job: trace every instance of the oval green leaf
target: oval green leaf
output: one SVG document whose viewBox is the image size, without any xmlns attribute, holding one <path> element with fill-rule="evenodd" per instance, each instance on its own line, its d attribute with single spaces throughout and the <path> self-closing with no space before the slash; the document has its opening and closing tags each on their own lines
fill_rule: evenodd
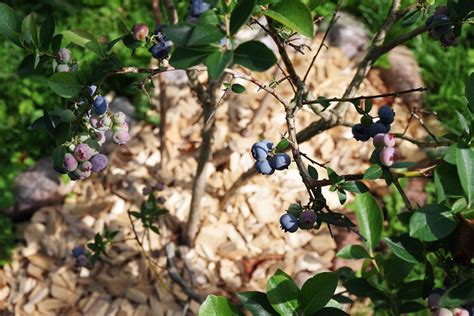
<svg viewBox="0 0 474 316">
<path fill-rule="evenodd" d="M 55 74 L 48 78 L 47 82 L 50 88 L 57 94 L 61 96 L 66 98 L 70 98 L 76 96 L 80 93 L 83 86 L 75 74 L 70 72 L 60 72 Z"/>
<path fill-rule="evenodd" d="M 234 62 L 243 66 L 251 70 L 261 72 L 266 70 L 273 66 L 277 61 L 275 54 L 264 44 L 260 42 L 256 41 L 250 41 L 240 44 L 234 52 Z"/>
<path fill-rule="evenodd" d="M 337 252 L 336 256 L 346 260 L 353 259 L 361 259 L 370 258 L 370 256 L 366 249 L 363 246 L 359 245 L 348 245 L 346 246 Z"/>
<path fill-rule="evenodd" d="M 278 315 L 278 313 L 274 310 L 269 301 L 265 293 L 256 291 L 249 291 L 247 292 L 237 292 L 237 296 L 242 304 L 253 314 L 251 315 L 267 316 Z"/>
<path fill-rule="evenodd" d="M 301 292 L 302 307 L 304 308 L 304 315 L 312 315 L 323 308 L 329 302 L 333 295 L 336 289 L 338 282 L 339 274 L 334 272 L 323 272 L 316 275 L 306 281 L 302 287 Z"/>
<path fill-rule="evenodd" d="M 268 299 L 272 306 L 276 311 L 282 315 L 298 315 L 297 311 L 300 307 L 299 296 L 299 289 L 293 280 L 287 274 L 280 270 L 276 270 L 278 271 L 273 276 L 268 279 L 266 289 Z"/>
<path fill-rule="evenodd" d="M 438 240 L 447 236 L 457 227 L 457 222 L 451 210 L 447 206 L 436 204 L 430 204 L 415 211 L 410 220 L 409 226 L 410 230 L 410 236 L 417 238 L 423 241 L 433 241 Z"/>
<path fill-rule="evenodd" d="M 270 6 L 268 10 L 262 11 L 265 15 L 281 23 L 291 29 L 307 37 L 313 38 L 314 32 L 314 28 L 311 13 L 308 7 L 303 3 L 299 0 L 284 0 L 274 5 Z"/>
<path fill-rule="evenodd" d="M 356 195 L 354 203 L 360 229 L 360 233 L 366 238 L 365 242 L 370 249 L 372 249 L 377 246 L 380 240 L 383 227 L 383 218 L 382 211 L 376 201 L 374 197 L 368 192 Z"/>
<path fill-rule="evenodd" d="M 469 208 L 474 200 L 474 151 L 470 148 L 457 148 L 456 153 L 456 163 L 457 169 L 461 184 L 468 202 L 468 206 Z"/>
<path fill-rule="evenodd" d="M 209 295 L 203 303 L 200 308 L 198 314 L 200 316 L 230 316 L 239 315 L 237 310 L 225 297 L 213 295 Z"/>
<path fill-rule="evenodd" d="M 93 35 L 85 31 L 76 29 L 74 30 L 67 30 L 62 32 L 62 35 L 68 40 L 77 45 L 88 49 L 94 52 L 100 56 L 104 55 L 103 54 L 103 48 L 97 41 Z"/>
<path fill-rule="evenodd" d="M 250 17 L 257 2 L 256 0 L 240 0 L 234 8 L 231 14 L 230 21 L 230 34 L 235 34 L 239 30 L 241 26 L 245 24 Z"/>
</svg>

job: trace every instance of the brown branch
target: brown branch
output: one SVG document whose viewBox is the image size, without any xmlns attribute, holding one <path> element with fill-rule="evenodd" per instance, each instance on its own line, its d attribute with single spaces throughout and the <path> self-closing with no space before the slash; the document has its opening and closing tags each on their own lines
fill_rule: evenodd
<svg viewBox="0 0 474 316">
<path fill-rule="evenodd" d="M 413 211 L 413 206 L 412 206 L 410 201 L 404 191 L 397 177 L 393 177 L 393 183 L 401 196 L 406 206 L 409 211 Z"/>
<path fill-rule="evenodd" d="M 450 146 L 450 145 L 454 144 L 454 141 L 449 141 L 427 142 L 423 142 L 404 135 L 405 134 L 399 133 L 394 133 L 395 137 L 403 140 L 408 141 L 416 145 L 421 148 L 434 148 L 446 146 Z"/>
</svg>

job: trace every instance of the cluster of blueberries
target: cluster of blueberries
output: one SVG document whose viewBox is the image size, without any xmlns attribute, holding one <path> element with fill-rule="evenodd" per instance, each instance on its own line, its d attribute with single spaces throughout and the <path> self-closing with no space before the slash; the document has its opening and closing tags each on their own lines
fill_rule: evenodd
<svg viewBox="0 0 474 316">
<path fill-rule="evenodd" d="M 89 259 L 87 258 L 84 247 L 80 246 L 77 246 L 72 249 L 72 254 L 73 256 L 76 260 L 76 264 L 83 267 L 88 265 L 87 264 L 89 263 Z"/>
<path fill-rule="evenodd" d="M 263 140 L 254 144 L 251 149 L 252 155 L 256 161 L 255 166 L 256 170 L 261 174 L 269 175 L 273 174 L 275 170 L 283 170 L 288 168 L 291 162 L 291 159 L 289 155 L 285 153 L 274 153 L 273 143 L 268 140 Z"/>
<path fill-rule="evenodd" d="M 89 96 L 93 99 L 91 112 L 84 123 L 86 130 L 76 135 L 68 146 L 66 146 L 67 151 L 65 155 L 62 168 L 55 167 L 56 171 L 68 175 L 71 180 L 81 180 L 89 177 L 94 172 L 99 172 L 105 169 L 108 164 L 108 157 L 100 152 L 101 147 L 109 137 L 115 144 L 122 145 L 129 141 L 130 137 L 128 124 L 126 121 L 126 115 L 122 112 L 118 112 L 113 114 L 108 111 L 108 102 L 103 96 L 99 95 L 94 96 L 98 86 L 92 85 L 88 87 Z"/>
<path fill-rule="evenodd" d="M 301 211 L 302 210 L 294 212 L 288 212 L 284 214 L 280 217 L 280 224 L 283 231 L 292 233 L 296 232 L 300 228 L 306 230 L 312 229 L 317 219 L 317 216 L 315 212 L 311 210 L 307 210 Z"/>
<path fill-rule="evenodd" d="M 56 61 L 57 59 L 58 64 L 56 67 L 56 72 L 68 72 L 72 70 L 73 71 L 77 68 L 77 64 L 70 65 L 72 55 L 70 50 L 67 48 L 60 48 L 56 56 Z"/>
<path fill-rule="evenodd" d="M 163 25 L 156 26 L 153 37 L 152 35 L 150 40 L 151 40 L 153 44 L 149 49 L 149 51 L 153 57 L 159 60 L 166 59 L 169 55 L 171 49 L 172 43 L 163 32 Z M 141 23 L 136 25 L 132 29 L 132 34 L 133 38 L 137 41 L 145 41 L 148 37 L 149 29 L 146 24 Z"/>
<path fill-rule="evenodd" d="M 427 299 L 427 303 L 428 307 L 433 313 L 433 315 L 442 316 L 470 316 L 474 315 L 474 303 L 463 305 L 463 307 L 457 307 L 452 310 L 445 308 L 439 306 L 439 303 L 443 294 L 447 291 L 441 288 L 434 288 L 430 294 Z"/>
<path fill-rule="evenodd" d="M 372 136 L 373 140 L 373 143 L 376 148 L 372 156 L 377 161 L 388 167 L 392 166 L 397 159 L 397 155 L 394 148 L 395 144 L 395 135 L 387 133 L 390 131 L 391 125 L 394 121 L 395 113 L 388 105 L 383 105 L 378 111 L 379 120 L 377 122 L 373 122 L 371 116 L 363 116 L 360 123 L 353 126 L 352 131 L 355 139 L 359 141 L 368 141 Z"/>
<path fill-rule="evenodd" d="M 447 14 L 447 10 L 446 6 L 441 6 L 437 8 L 437 9 L 433 15 L 432 15 L 426 20 L 425 25 L 428 29 L 428 33 L 430 37 L 434 40 L 439 40 L 442 45 L 446 47 L 456 45 L 458 41 L 458 38 L 454 32 L 454 26 L 451 21 Z"/>
</svg>

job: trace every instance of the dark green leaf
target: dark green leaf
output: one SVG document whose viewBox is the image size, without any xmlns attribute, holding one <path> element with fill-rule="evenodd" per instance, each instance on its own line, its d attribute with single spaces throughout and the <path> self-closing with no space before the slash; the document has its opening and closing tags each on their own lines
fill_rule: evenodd
<svg viewBox="0 0 474 316">
<path fill-rule="evenodd" d="M 234 52 L 234 62 L 243 66 L 251 70 L 257 71 L 259 72 L 267 70 L 275 64 L 277 60 L 275 54 L 266 45 L 261 42 L 257 41 L 248 41 L 240 44 Z"/>
<path fill-rule="evenodd" d="M 332 225 L 343 227 L 354 227 L 356 226 L 348 217 L 343 214 L 337 213 L 331 212 L 333 213 L 322 213 L 318 214 L 319 219 L 323 222 L 325 222 Z"/>
<path fill-rule="evenodd" d="M 347 191 L 355 193 L 364 193 L 369 191 L 368 187 L 363 183 L 359 181 L 346 181 L 348 182 L 344 182 L 341 186 L 341 188 Z"/>
<path fill-rule="evenodd" d="M 81 91 L 83 87 L 76 74 L 71 72 L 60 72 L 55 74 L 48 78 L 47 82 L 50 88 L 57 94 L 61 96 L 66 98 L 70 98 L 78 95 Z"/>
<path fill-rule="evenodd" d="M 309 8 L 303 3 L 299 0 L 283 0 L 274 5 L 271 5 L 268 10 L 263 11 L 264 14 L 273 19 L 288 27 L 293 30 L 307 37 L 312 38 L 314 34 L 314 30 L 312 17 Z"/>
<path fill-rule="evenodd" d="M 0 3 L 0 33 L 8 39 L 17 45 L 21 47 L 21 44 L 19 38 L 21 34 L 21 22 L 18 16 L 14 10 L 4 3 Z"/>
<path fill-rule="evenodd" d="M 448 163 L 441 163 L 436 169 L 434 175 L 434 181 L 437 192 L 438 203 L 445 200 L 446 196 L 463 196 L 464 194 L 463 190 L 458 174 L 456 166 Z"/>
<path fill-rule="evenodd" d="M 450 164 L 455 165 L 456 163 L 456 154 L 457 148 L 458 148 L 456 144 L 452 144 L 454 145 L 449 146 L 443 158 L 443 160 Z"/>
<path fill-rule="evenodd" d="M 421 298 L 423 294 L 423 290 L 424 282 L 423 280 L 417 280 L 413 281 L 401 284 L 399 288 L 398 289 L 398 298 L 405 300 L 412 299 L 416 299 Z"/>
<path fill-rule="evenodd" d="M 335 255 L 343 259 L 349 260 L 350 259 L 361 259 L 370 258 L 370 256 L 366 249 L 363 246 L 359 245 L 348 245 L 346 246 L 340 250 L 339 249 L 338 253 Z"/>
<path fill-rule="evenodd" d="M 38 33 L 36 23 L 36 21 L 33 14 L 29 14 L 23 19 L 21 27 L 22 33 L 21 37 L 25 43 L 29 45 L 33 45 L 38 48 Z"/>
<path fill-rule="evenodd" d="M 415 237 L 423 241 L 434 241 L 448 236 L 457 226 L 457 222 L 449 208 L 443 205 L 435 204 L 430 204 L 415 211 L 410 220 L 410 236 Z"/>
<path fill-rule="evenodd" d="M 59 145 L 69 140 L 72 136 L 72 134 L 71 123 L 62 122 L 57 125 L 54 134 L 55 132 L 55 139 L 57 144 Z"/>
<path fill-rule="evenodd" d="M 350 298 L 341 294 L 336 294 L 338 295 L 334 295 L 333 298 L 334 300 L 341 304 L 352 304 L 353 302 L 354 301 Z"/>
<path fill-rule="evenodd" d="M 378 179 L 382 176 L 383 172 L 383 171 L 380 165 L 376 164 L 374 165 L 373 165 L 366 170 L 364 174 L 364 179 L 366 179 L 373 180 Z"/>
<path fill-rule="evenodd" d="M 366 279 L 362 278 L 355 278 L 345 281 L 344 285 L 349 292 L 359 297 L 369 297 L 375 301 L 387 300 L 388 299 L 384 293 L 370 284 Z"/>
<path fill-rule="evenodd" d="M 402 303 L 399 309 L 399 312 L 402 313 L 412 313 L 420 311 L 425 310 L 427 309 L 426 305 L 415 301 L 408 301 L 410 302 L 406 302 Z"/>
<path fill-rule="evenodd" d="M 233 56 L 233 51 L 227 51 L 223 52 L 221 51 L 217 51 L 211 54 L 206 58 L 205 64 L 207 67 L 209 75 L 212 79 L 216 79 L 220 77 L 224 71 L 225 68 L 229 66 L 232 62 Z"/>
<path fill-rule="evenodd" d="M 347 196 L 344 190 L 338 189 L 337 192 L 338 198 L 341 205 L 342 205 L 346 202 L 347 198 Z"/>
<path fill-rule="evenodd" d="M 314 316 L 348 316 L 350 315 L 340 309 L 332 307 L 326 307 L 321 310 L 317 312 Z"/>
<path fill-rule="evenodd" d="M 182 47 L 177 47 L 174 51 L 172 55 L 170 60 L 170 64 L 174 67 L 180 69 L 187 69 L 200 63 L 204 62 L 208 55 L 213 52 L 213 50 L 205 49 L 188 48 Z"/>
<path fill-rule="evenodd" d="M 414 162 L 407 161 L 403 161 L 401 162 L 397 162 L 392 165 L 391 168 L 398 169 L 403 169 L 410 168 L 416 165 L 418 163 Z"/>
<path fill-rule="evenodd" d="M 234 8 L 231 14 L 230 21 L 230 34 L 233 35 L 239 30 L 241 26 L 245 24 L 250 17 L 257 2 L 256 0 L 240 0 Z"/>
<path fill-rule="evenodd" d="M 205 45 L 216 42 L 223 38 L 225 36 L 224 32 L 217 27 L 213 25 L 205 24 L 198 24 L 194 29 L 191 34 L 187 42 L 187 46 L 200 46 Z"/>
<path fill-rule="evenodd" d="M 309 165 L 308 168 L 308 172 L 310 176 L 313 180 L 317 180 L 318 178 L 318 173 L 317 171 L 313 166 Z"/>
<path fill-rule="evenodd" d="M 469 77 L 466 79 L 465 86 L 465 95 L 468 102 L 468 106 L 471 113 L 474 113 L 474 73 L 471 73 Z"/>
<path fill-rule="evenodd" d="M 160 233 L 159 228 L 155 226 L 151 225 L 153 226 L 150 226 L 150 229 L 155 233 L 159 235 Z"/>
<path fill-rule="evenodd" d="M 457 148 L 456 155 L 456 164 L 459 177 L 461 184 L 468 202 L 468 206 L 469 208 L 474 200 L 474 151 L 470 148 Z"/>
<path fill-rule="evenodd" d="M 457 307 L 461 305 L 466 301 L 474 297 L 474 279 L 470 278 L 460 282 L 460 283 L 449 289 L 443 295 L 439 303 L 440 306 L 449 307 Z"/>
<path fill-rule="evenodd" d="M 464 133 L 468 134 L 470 133 L 470 129 L 469 124 L 467 120 L 459 111 L 455 111 L 460 125 L 459 126 L 462 130 Z"/>
<path fill-rule="evenodd" d="M 141 213 L 134 211 L 130 211 L 130 214 L 135 217 L 137 218 L 141 218 L 142 217 Z"/>
<path fill-rule="evenodd" d="M 48 111 L 44 110 L 44 123 L 47 130 L 49 134 L 53 137 L 54 137 L 55 129 L 55 124 L 51 116 Z"/>
<path fill-rule="evenodd" d="M 299 298 L 300 290 L 292 279 L 287 274 L 280 270 L 278 270 L 273 276 L 268 279 L 266 289 L 268 299 L 274 309 L 279 313 L 285 315 L 294 315 L 300 306 Z"/>
<path fill-rule="evenodd" d="M 53 162 L 54 166 L 61 168 L 63 167 L 64 159 L 64 157 L 66 153 L 66 149 L 62 146 L 57 146 L 53 151 Z"/>
<path fill-rule="evenodd" d="M 51 42 L 51 49 L 53 53 L 53 54 L 57 54 L 57 53 L 61 47 L 63 37 L 62 34 L 56 34 L 53 38 Z"/>
<path fill-rule="evenodd" d="M 377 246 L 380 240 L 383 227 L 383 217 L 382 212 L 374 197 L 368 192 L 356 195 L 354 204 L 357 216 L 360 229 L 360 233 L 366 238 L 366 243 L 369 248 L 373 248 Z"/>
<path fill-rule="evenodd" d="M 404 260 L 393 254 L 389 254 L 389 256 L 383 260 L 383 265 L 384 277 L 385 281 L 391 284 L 398 284 L 402 282 L 408 275 L 412 271 L 415 264 Z"/>
<path fill-rule="evenodd" d="M 384 238 L 384 240 L 392 252 L 400 258 L 408 262 L 414 263 L 418 263 L 418 260 L 411 255 L 408 251 L 402 244 L 394 242 L 387 237 L 388 238 Z"/>
<path fill-rule="evenodd" d="M 239 94 L 245 92 L 246 90 L 247 89 L 243 86 L 239 84 L 232 84 L 231 88 L 232 92 Z"/>
<path fill-rule="evenodd" d="M 237 296 L 242 304 L 252 313 L 252 315 L 258 316 L 279 315 L 273 308 L 268 300 L 266 293 L 255 291 L 249 291 L 247 292 L 237 292 Z"/>
<path fill-rule="evenodd" d="M 197 315 L 202 316 L 222 316 L 239 315 L 237 309 L 233 306 L 231 302 L 224 297 L 220 296 L 213 295 L 209 295 L 206 299 L 202 304 Z"/>
<path fill-rule="evenodd" d="M 320 310 L 327 304 L 332 297 L 336 289 L 339 277 L 338 273 L 332 272 L 323 272 L 317 274 L 311 278 L 306 281 L 302 287 L 301 292 L 302 307 L 303 307 L 305 315 L 311 315 Z"/>
<path fill-rule="evenodd" d="M 68 40 L 77 45 L 88 49 L 96 53 L 97 55 L 102 56 L 104 52 L 103 48 L 97 41 L 93 35 L 85 31 L 76 29 L 74 30 L 67 30 L 62 32 L 62 35 Z"/>
<path fill-rule="evenodd" d="M 189 38 L 194 28 L 194 26 L 190 24 L 184 23 L 181 24 L 171 25 L 163 27 L 163 31 L 172 42 L 177 46 L 186 46 Z"/>
<path fill-rule="evenodd" d="M 40 35 L 40 45 L 41 49 L 45 51 L 49 48 L 55 32 L 55 18 L 54 14 L 49 15 L 42 24 L 40 30 L 39 37 Z"/>
</svg>

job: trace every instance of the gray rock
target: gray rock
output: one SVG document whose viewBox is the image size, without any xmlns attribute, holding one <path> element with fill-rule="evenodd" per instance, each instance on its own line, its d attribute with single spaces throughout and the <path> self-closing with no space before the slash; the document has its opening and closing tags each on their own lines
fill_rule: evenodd
<svg viewBox="0 0 474 316">
<path fill-rule="evenodd" d="M 345 13 L 338 13 L 338 19 L 337 21 L 330 30 L 328 34 L 328 41 L 331 46 L 339 47 L 348 58 L 352 60 L 360 56 L 368 47 L 370 40 L 369 34 L 363 22 L 359 21 L 357 18 Z"/>
<path fill-rule="evenodd" d="M 20 213 L 33 211 L 43 206 L 56 204 L 61 202 L 64 196 L 70 192 L 74 185 L 74 181 L 64 185 L 59 176 L 53 169 L 52 159 L 48 157 L 41 159 L 30 169 L 21 173 L 14 179 L 13 190 L 15 202 L 15 207 L 13 208 L 13 212 Z M 20 214 L 12 214 L 12 216 L 17 216 Z"/>
</svg>

